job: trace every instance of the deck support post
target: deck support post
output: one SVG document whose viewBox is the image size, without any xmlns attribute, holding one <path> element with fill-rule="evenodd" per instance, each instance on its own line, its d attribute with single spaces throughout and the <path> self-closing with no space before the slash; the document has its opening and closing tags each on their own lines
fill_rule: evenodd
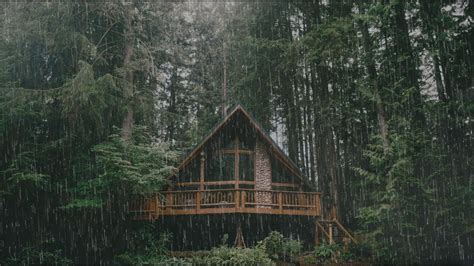
<svg viewBox="0 0 474 266">
<path fill-rule="evenodd" d="M 329 244 L 334 244 L 333 237 L 333 227 L 331 223 L 329 223 L 329 229 L 328 227 L 329 231 L 328 233 L 329 235 Z"/>
<path fill-rule="evenodd" d="M 317 223 L 317 219 L 315 222 L 315 246 L 319 246 L 320 242 L 319 233 L 319 229 Z"/>
<path fill-rule="evenodd" d="M 236 238 L 234 242 L 234 247 L 241 248 L 246 248 L 245 242 L 244 239 L 242 232 L 240 218 L 237 224 L 236 233 Z"/>
</svg>

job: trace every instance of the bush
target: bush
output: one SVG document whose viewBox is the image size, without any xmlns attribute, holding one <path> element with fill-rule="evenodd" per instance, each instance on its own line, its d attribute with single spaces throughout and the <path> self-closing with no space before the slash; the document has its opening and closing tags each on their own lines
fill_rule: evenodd
<svg viewBox="0 0 474 266">
<path fill-rule="evenodd" d="M 226 233 L 223 237 L 221 246 L 214 248 L 210 251 L 206 253 L 195 256 L 188 259 L 188 262 L 194 265 L 272 265 L 273 263 L 266 253 L 265 250 L 260 247 L 250 248 L 235 248 L 227 246 L 228 235 Z"/>
<path fill-rule="evenodd" d="M 72 264 L 72 260 L 71 260 L 65 256 L 60 243 L 56 243 L 51 241 L 48 241 L 37 245 L 24 248 L 17 254 L 17 256 L 7 258 L 5 262 L 6 265 L 64 265 L 68 265 Z M 0 264 L 4 263 L 0 259 Z"/>
<path fill-rule="evenodd" d="M 194 265 L 273 265 L 272 261 L 265 252 L 264 250 L 258 247 L 252 249 L 248 248 L 233 248 L 225 246 L 219 246 L 221 247 L 214 248 L 206 255 L 197 256 L 190 259 L 190 263 Z"/>
<path fill-rule="evenodd" d="M 171 235 L 167 233 L 163 233 L 157 236 L 156 231 L 157 231 L 154 225 L 147 225 L 137 230 L 131 230 L 131 232 L 127 252 L 116 256 L 114 259 L 115 263 L 122 265 L 142 265 L 147 264 L 156 265 L 169 260 L 168 251 L 166 247 L 170 240 Z"/>
<path fill-rule="evenodd" d="M 294 262 L 301 253 L 302 249 L 302 245 L 300 241 L 284 238 L 282 234 L 273 230 L 265 239 L 258 243 L 258 247 L 262 248 L 271 259 L 276 260 L 281 260 L 290 262 Z"/>
<path fill-rule="evenodd" d="M 323 262 L 327 262 L 332 260 L 336 262 L 337 262 L 337 254 L 341 249 L 341 247 L 337 244 L 330 244 L 322 243 L 322 244 L 316 247 L 314 251 L 314 254 L 318 261 Z"/>
<path fill-rule="evenodd" d="M 368 256 L 364 246 L 356 245 L 351 245 L 347 247 L 347 248 L 339 244 L 328 244 L 324 242 L 320 245 L 315 247 L 314 252 L 310 255 L 305 257 L 304 261 L 309 264 L 326 263 L 332 263 L 353 262 L 358 259 L 367 258 Z"/>
</svg>

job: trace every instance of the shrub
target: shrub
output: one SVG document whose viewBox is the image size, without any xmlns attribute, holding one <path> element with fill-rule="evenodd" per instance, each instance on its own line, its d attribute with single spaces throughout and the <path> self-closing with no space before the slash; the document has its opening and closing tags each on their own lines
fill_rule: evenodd
<svg viewBox="0 0 474 266">
<path fill-rule="evenodd" d="M 323 262 L 327 262 L 333 260 L 337 260 L 337 254 L 341 249 L 341 247 L 337 244 L 332 244 L 322 243 L 322 244 L 316 247 L 314 251 L 314 254 L 318 261 Z"/>
<path fill-rule="evenodd" d="M 235 248 L 227 246 L 228 234 L 224 235 L 220 246 L 212 249 L 212 250 L 206 253 L 195 256 L 190 258 L 188 262 L 189 262 L 193 265 L 272 265 L 273 263 L 266 253 L 265 250 L 260 247 L 250 248 Z"/>
<path fill-rule="evenodd" d="M 296 261 L 296 258 L 301 254 L 302 246 L 300 241 L 284 238 L 282 234 L 273 230 L 265 239 L 258 243 L 258 247 L 262 248 L 271 259 L 276 260 L 281 260 L 291 262 Z"/>
<path fill-rule="evenodd" d="M 328 244 L 324 242 L 320 245 L 315 247 L 314 252 L 310 255 L 305 257 L 305 262 L 309 264 L 326 263 L 333 263 L 352 262 L 363 257 L 368 257 L 364 252 L 366 252 L 364 247 L 359 245 L 351 245 L 347 248 L 339 244 Z"/>
<path fill-rule="evenodd" d="M 170 260 L 167 255 L 168 251 L 166 247 L 172 236 L 168 233 L 160 233 L 159 238 L 155 232 L 156 228 L 152 225 L 148 225 L 136 230 L 132 230 L 130 236 L 128 249 L 125 253 L 115 256 L 114 260 L 116 264 L 125 265 L 141 265 L 148 264 L 155 265 Z"/>
<path fill-rule="evenodd" d="M 258 247 L 252 249 L 250 248 L 233 248 L 225 246 L 219 246 L 221 247 L 214 248 L 206 255 L 197 256 L 190 259 L 190 262 L 194 265 L 273 265 L 272 261 L 265 252 L 264 250 Z"/>
<path fill-rule="evenodd" d="M 66 265 L 72 264 L 72 260 L 66 257 L 61 247 L 62 244 L 51 241 L 47 241 L 37 245 L 24 248 L 17 254 L 17 256 L 7 258 L 5 262 L 6 265 Z M 2 259 L 0 259 L 0 264 L 3 264 Z"/>
</svg>

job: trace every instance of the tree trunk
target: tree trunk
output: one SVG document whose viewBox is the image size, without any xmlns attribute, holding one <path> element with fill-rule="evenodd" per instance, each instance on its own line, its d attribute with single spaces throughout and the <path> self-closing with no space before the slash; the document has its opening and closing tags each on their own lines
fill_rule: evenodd
<svg viewBox="0 0 474 266">
<path fill-rule="evenodd" d="M 415 59 L 416 57 L 413 53 L 410 41 L 408 25 L 405 16 L 406 0 L 400 0 L 395 2 L 394 7 L 394 25 L 393 25 L 395 33 L 394 40 L 395 48 L 400 60 L 398 66 L 400 77 L 399 77 L 402 81 L 402 90 L 408 90 L 414 87 L 414 90 L 411 94 L 411 105 L 407 113 L 413 117 L 412 121 L 414 126 L 421 129 L 425 123 L 425 118 L 422 109 L 422 100 L 418 80 L 418 76 L 419 76 L 417 67 L 418 65 Z"/>
<path fill-rule="evenodd" d="M 130 65 L 131 61 L 134 51 L 134 40 L 132 24 L 133 14 L 133 8 L 130 6 L 124 8 L 126 8 L 124 20 L 125 24 L 125 29 L 124 36 L 125 42 L 124 53 L 123 66 L 125 69 L 125 89 L 126 113 L 123 119 L 122 124 L 122 138 L 127 141 L 131 140 L 133 125 L 133 118 L 134 114 L 133 105 L 133 96 L 134 92 L 133 77 L 133 71 Z"/>
<path fill-rule="evenodd" d="M 223 48 L 223 73 L 222 92 L 222 117 L 225 117 L 227 114 L 227 51 L 226 42 L 224 39 Z"/>
<path fill-rule="evenodd" d="M 432 56 L 434 64 L 434 73 L 438 97 L 441 102 L 446 102 L 446 94 L 445 96 L 446 87 L 443 83 L 441 67 L 444 70 L 446 66 L 441 66 L 440 61 L 442 61 L 441 58 L 444 58 L 444 50 L 441 42 L 439 36 L 439 31 L 442 30 L 442 25 L 439 25 L 438 21 L 441 16 L 441 4 L 439 0 L 434 0 L 432 1 L 420 1 L 420 14 L 422 18 L 423 28 L 428 38 L 428 42 L 431 49 L 438 52 L 433 52 L 431 56 Z"/>
<path fill-rule="evenodd" d="M 313 120 L 312 116 L 313 114 L 311 102 L 312 100 L 310 90 L 310 81 L 307 72 L 311 70 L 305 65 L 305 85 L 306 89 L 305 91 L 306 95 L 305 104 L 307 107 L 306 111 L 307 119 L 307 127 L 306 129 L 309 158 L 308 166 L 309 168 L 309 176 L 312 182 L 315 180 L 315 170 L 314 166 L 315 162 L 314 153 L 314 149 L 313 130 L 310 129 L 313 125 Z"/>
<path fill-rule="evenodd" d="M 383 142 L 384 153 L 387 153 L 390 145 L 389 140 L 389 132 L 387 120 L 387 117 L 382 99 L 379 90 L 379 85 L 377 73 L 375 63 L 372 44 L 369 33 L 367 24 L 359 20 L 358 22 L 360 29 L 362 33 L 364 49 L 366 53 L 366 64 L 368 75 L 373 87 L 373 93 L 375 100 L 376 106 L 377 118 L 379 129 L 380 134 Z M 359 0 L 359 10 L 364 10 L 361 3 Z"/>
</svg>

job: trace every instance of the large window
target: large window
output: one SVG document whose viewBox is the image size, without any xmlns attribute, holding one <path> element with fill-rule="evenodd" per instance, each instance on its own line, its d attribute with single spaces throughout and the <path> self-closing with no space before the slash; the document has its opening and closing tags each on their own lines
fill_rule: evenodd
<svg viewBox="0 0 474 266">
<path fill-rule="evenodd" d="M 205 181 L 229 181 L 234 180 L 234 176 L 235 158 L 234 154 L 229 154 L 219 153 L 214 156 L 208 160 L 208 169 L 207 173 L 205 177 Z"/>
<path fill-rule="evenodd" d="M 296 179 L 294 175 L 290 172 L 288 168 L 283 165 L 279 160 L 272 156 L 271 158 L 272 176 L 272 182 L 275 183 L 283 183 L 294 184 Z"/>
<path fill-rule="evenodd" d="M 209 151 L 206 160 L 206 169 L 205 182 L 224 181 L 229 181 L 238 179 L 242 181 L 254 181 L 254 154 L 253 150 L 247 149 L 241 146 L 249 146 L 247 145 L 242 145 L 243 142 L 236 139 L 228 139 L 223 144 L 219 150 Z"/>
<path fill-rule="evenodd" d="M 199 182 L 200 178 L 200 163 L 198 159 L 194 159 L 179 172 L 177 182 Z"/>
<path fill-rule="evenodd" d="M 239 179 L 245 181 L 254 181 L 254 157 L 253 153 L 240 153 L 239 162 Z"/>
</svg>

